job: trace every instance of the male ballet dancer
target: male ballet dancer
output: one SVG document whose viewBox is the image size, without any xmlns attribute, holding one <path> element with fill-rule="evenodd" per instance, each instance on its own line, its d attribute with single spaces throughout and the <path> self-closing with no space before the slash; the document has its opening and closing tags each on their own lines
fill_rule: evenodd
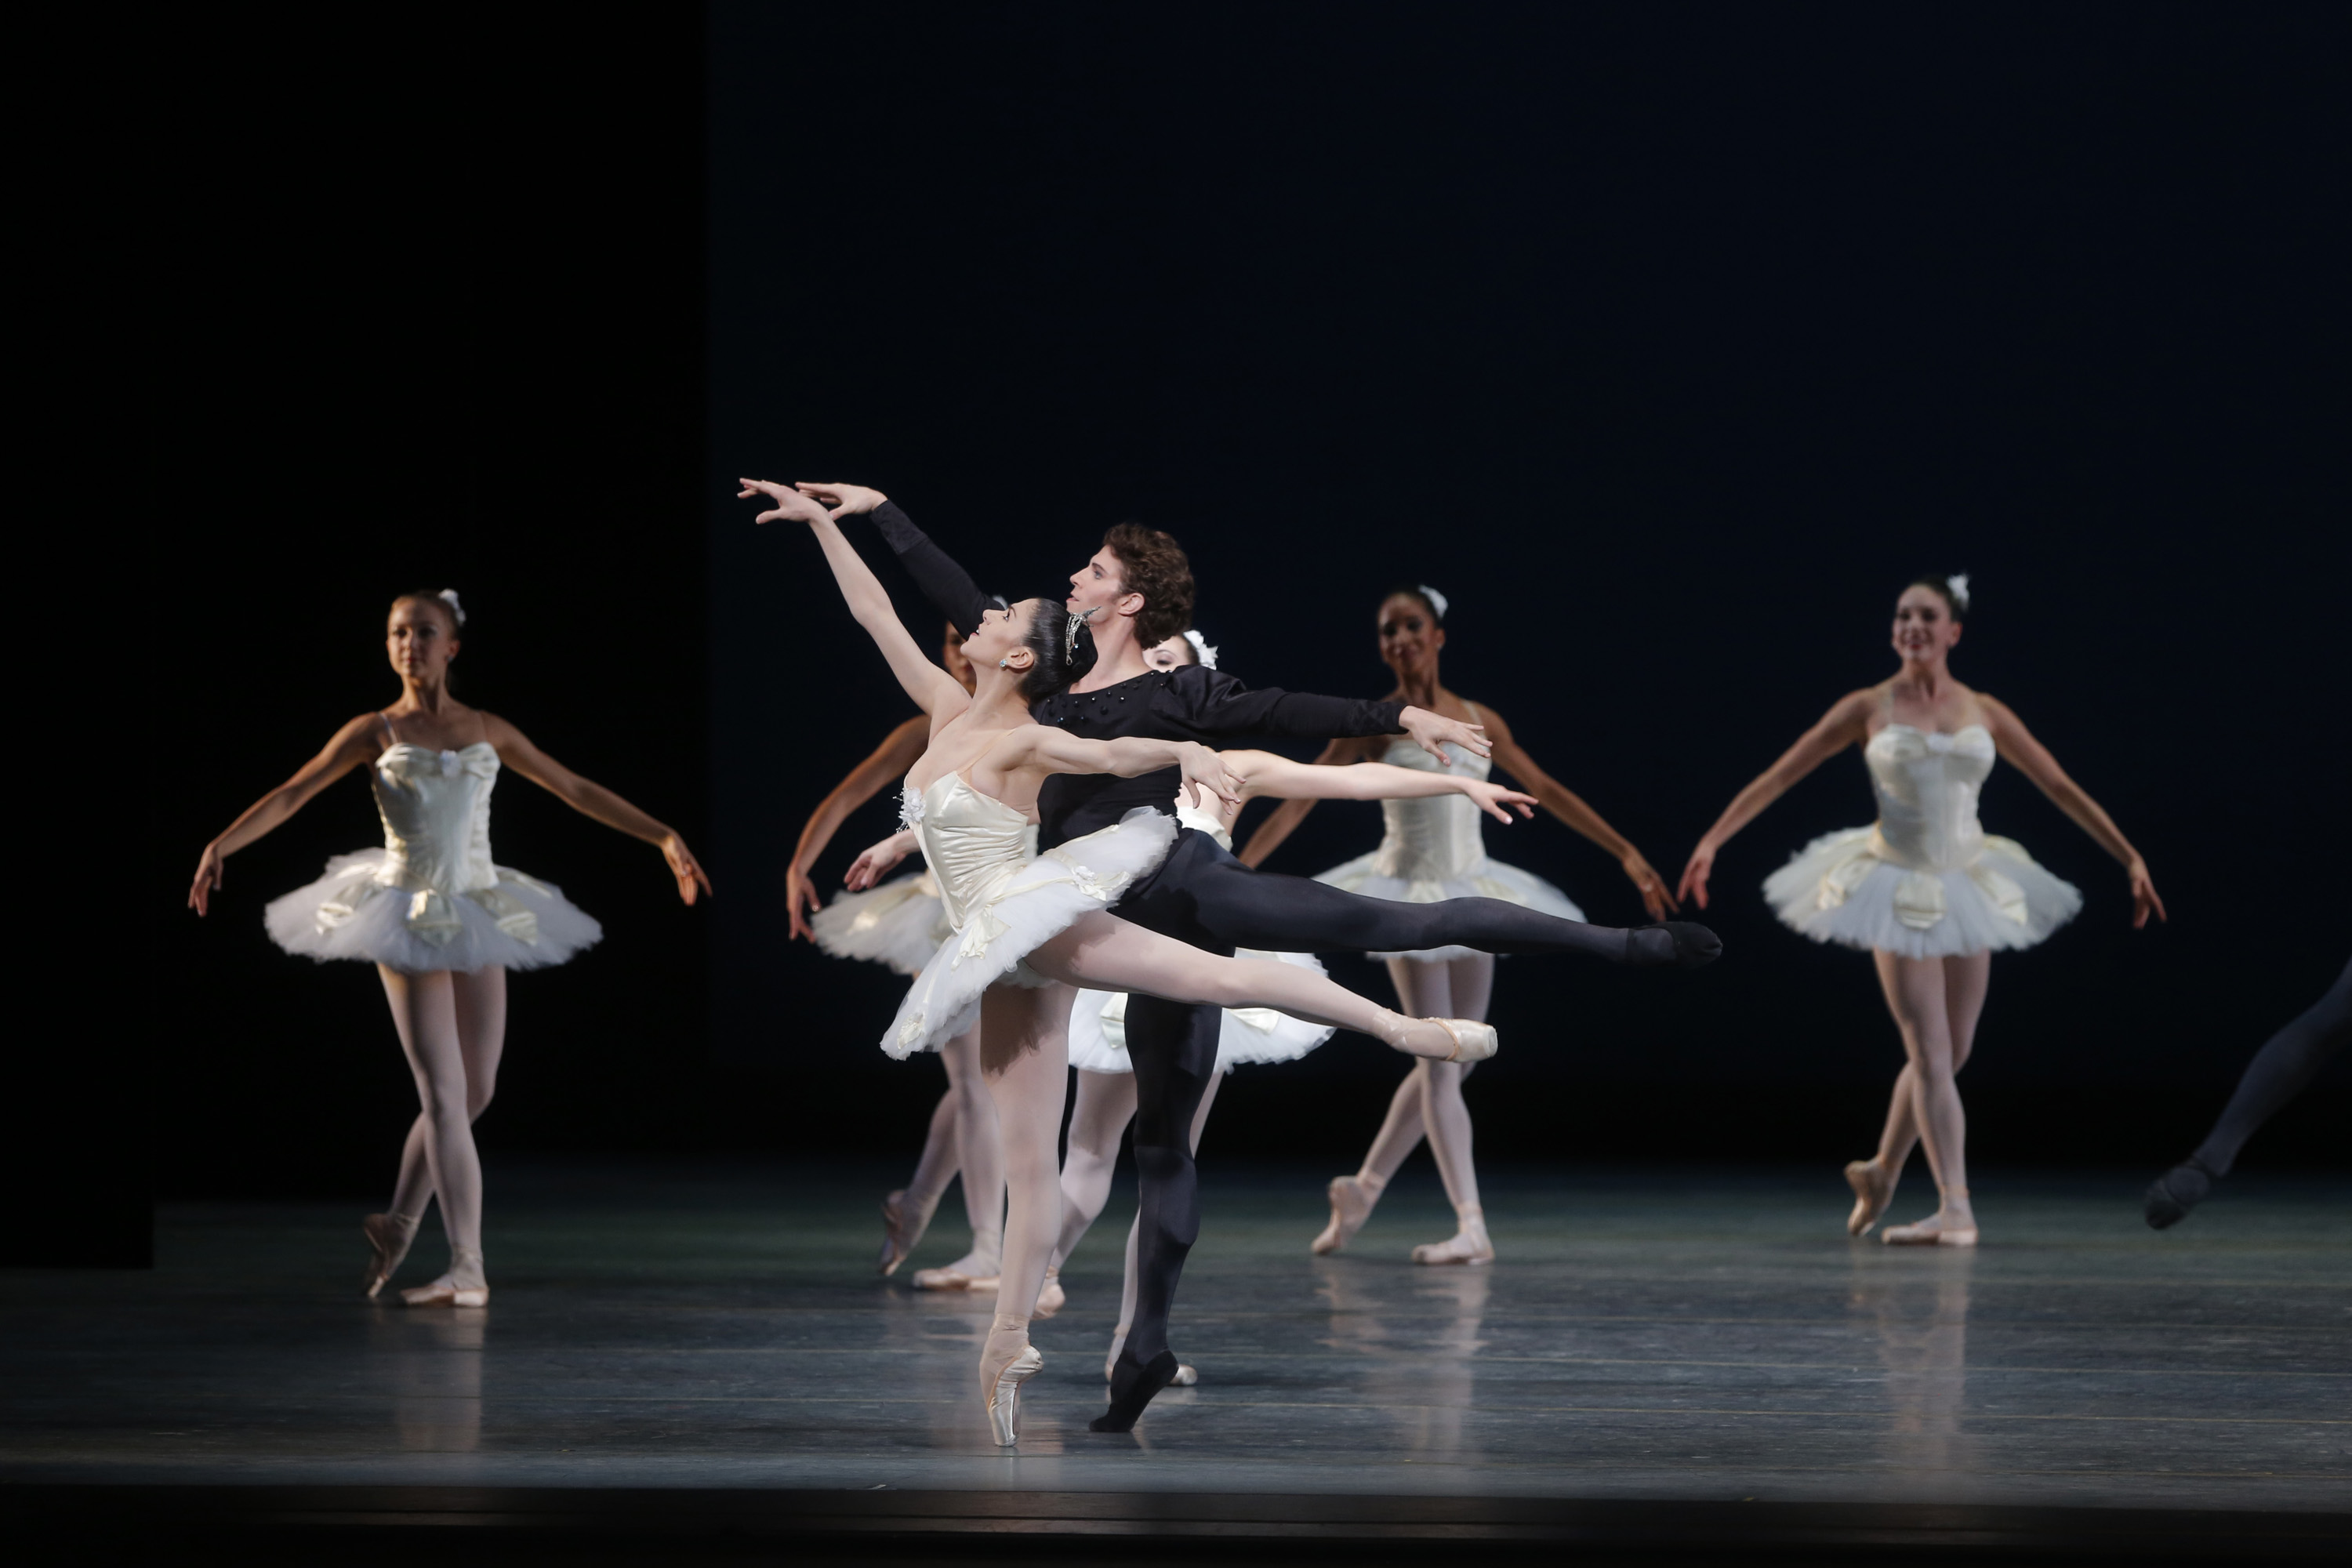
<svg viewBox="0 0 2352 1568">
<path fill-rule="evenodd" d="M 1442 761 L 1446 742 L 1488 755 L 1482 730 L 1402 702 L 1360 700 L 1248 688 L 1202 665 L 1152 670 L 1142 651 L 1190 626 L 1194 587 L 1186 557 L 1170 535 L 1123 523 L 1070 579 L 1067 611 L 1087 616 L 1099 657 L 1086 679 L 1034 706 L 1035 718 L 1091 740 L 1134 736 L 1216 743 L 1247 736 L 1277 735 L 1312 740 L 1404 732 Z M 1721 944 L 1706 927 L 1680 921 L 1627 931 L 1564 921 L 1497 900 L 1466 899 L 1421 905 L 1360 897 L 1305 879 L 1247 868 L 1207 834 L 1184 830 L 1159 869 L 1129 888 L 1115 908 L 1121 918 L 1211 952 L 1411 951 L 1454 945 L 1502 953 L 1576 952 L 1622 963 L 1696 967 L 1718 955 Z M 1110 1407 L 1091 1430 L 1126 1432 L 1178 1368 L 1166 1335 L 1174 1289 L 1199 1226 L 1197 1179 L 1187 1131 L 1214 1071 L 1221 1011 L 1135 994 L 1127 1009 L 1126 1036 L 1139 1097 L 1133 1134 L 1140 1189 L 1137 1312 L 1112 1375 Z M 867 513 L 939 612 L 967 634 L 994 600 L 882 493 L 860 486 L 800 485 L 840 518 Z M 1053 775 L 1039 795 L 1042 849 L 1112 824 L 1137 805 L 1172 814 L 1178 779 L 1172 770 L 1140 776 Z"/>
</svg>

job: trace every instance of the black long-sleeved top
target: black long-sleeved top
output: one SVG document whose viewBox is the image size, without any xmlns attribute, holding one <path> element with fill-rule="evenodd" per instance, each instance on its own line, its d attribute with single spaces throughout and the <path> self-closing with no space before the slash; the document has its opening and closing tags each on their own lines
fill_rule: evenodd
<svg viewBox="0 0 2352 1568">
<path fill-rule="evenodd" d="M 1034 718 L 1084 738 L 1108 740 L 1131 736 L 1214 744 L 1254 734 L 1316 739 L 1394 733 L 1400 730 L 1403 702 L 1360 700 L 1247 688 L 1229 676 L 1195 665 L 1150 673 L 1095 691 L 1056 694 L 1033 705 Z M 1132 778 L 1098 774 L 1053 774 L 1040 795 L 1041 844 L 1045 848 L 1113 824 L 1137 805 L 1171 813 L 1181 775 L 1170 768 Z M 884 502 L 872 516 L 881 533 L 932 603 L 967 636 L 977 627 L 982 611 L 993 605 L 969 575 L 893 503 Z"/>
</svg>

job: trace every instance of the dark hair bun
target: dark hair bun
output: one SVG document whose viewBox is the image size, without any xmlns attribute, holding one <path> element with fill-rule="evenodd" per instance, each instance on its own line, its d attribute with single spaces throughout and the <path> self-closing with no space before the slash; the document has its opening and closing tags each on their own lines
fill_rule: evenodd
<svg viewBox="0 0 2352 1568">
<path fill-rule="evenodd" d="M 1034 660 L 1022 683 L 1022 694 L 1033 701 L 1055 694 L 1088 673 L 1098 661 L 1098 652 L 1090 627 L 1064 611 L 1057 599 L 1041 598 L 1024 643 L 1034 654 Z"/>
</svg>

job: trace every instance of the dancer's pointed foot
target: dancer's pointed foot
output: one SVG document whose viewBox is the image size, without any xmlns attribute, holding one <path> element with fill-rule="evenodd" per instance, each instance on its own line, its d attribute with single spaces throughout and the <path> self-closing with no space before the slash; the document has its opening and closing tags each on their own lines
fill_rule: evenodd
<svg viewBox="0 0 2352 1568">
<path fill-rule="evenodd" d="M 1324 1229 L 1311 1243 L 1311 1252 L 1320 1256 L 1341 1250 L 1368 1219 L 1385 1184 L 1375 1184 L 1370 1178 L 1360 1175 L 1335 1177 L 1326 1187 L 1331 1208 L 1331 1217 Z"/>
<path fill-rule="evenodd" d="M 457 1247 L 453 1249 L 451 1269 L 425 1285 L 400 1291 L 404 1305 L 414 1308 L 459 1307 L 471 1308 L 486 1307 L 489 1295 L 481 1252 Z"/>
<path fill-rule="evenodd" d="M 1025 1325 L 992 1328 L 985 1342 L 981 1368 L 981 1386 L 994 1440 L 1002 1447 L 1016 1444 L 1020 1386 L 1042 1369 L 1043 1356 L 1028 1341 Z"/>
<path fill-rule="evenodd" d="M 2147 1191 L 2144 1201 L 2144 1215 L 2149 1227 L 2161 1230 L 2181 1222 L 2210 1193 L 2215 1174 L 2192 1157 L 2160 1175 Z"/>
<path fill-rule="evenodd" d="M 1850 1162 L 1844 1166 L 1844 1176 L 1857 1197 L 1847 1223 L 1849 1236 L 1856 1237 L 1865 1235 L 1883 1216 L 1891 1201 L 1895 1184 L 1894 1177 L 1883 1170 L 1874 1156 L 1872 1160 Z"/>
<path fill-rule="evenodd" d="M 1881 1233 L 1883 1243 L 1892 1246 L 1937 1246 L 1949 1247 L 1972 1247 L 1978 1245 L 1979 1232 L 1971 1211 L 1965 1205 L 1956 1205 L 1948 1202 L 1935 1215 L 1913 1224 L 1891 1226 Z"/>
<path fill-rule="evenodd" d="M 1171 1386 L 1188 1387 L 1196 1385 L 1199 1380 L 1199 1374 L 1196 1367 L 1189 1363 L 1183 1363 L 1179 1362 L 1174 1376 L 1171 1380 Z"/>
<path fill-rule="evenodd" d="M 1090 1432 L 1122 1433 L 1130 1431 L 1153 1396 L 1174 1382 L 1181 1368 L 1172 1352 L 1164 1350 L 1147 1363 L 1139 1363 L 1123 1353 L 1112 1367 L 1109 1409 L 1088 1425 Z"/>
<path fill-rule="evenodd" d="M 406 1256 L 419 1227 L 421 1218 L 394 1213 L 370 1215 L 362 1220 L 362 1230 L 373 1254 L 363 1271 L 362 1283 L 366 1298 L 375 1299 Z"/>
<path fill-rule="evenodd" d="M 1722 942 L 1709 928 L 1696 922 L 1675 921 L 1642 926 L 1628 931 L 1625 963 L 1639 966 L 1673 966 L 1693 970 L 1712 963 L 1722 954 Z"/>
<path fill-rule="evenodd" d="M 1033 1321 L 1050 1319 L 1057 1313 L 1066 1302 L 1066 1294 L 1058 1279 L 1058 1268 L 1048 1267 L 1032 1317 Z"/>
<path fill-rule="evenodd" d="M 1386 1044 L 1405 1054 L 1450 1062 L 1475 1062 L 1496 1056 L 1500 1043 L 1496 1029 L 1482 1022 L 1454 1018 L 1407 1018 L 1384 1009 L 1381 1037 Z"/>
<path fill-rule="evenodd" d="M 885 1225 L 885 1235 L 877 1267 L 884 1278 L 892 1275 L 910 1255 L 924 1234 L 938 1205 L 936 1195 L 928 1204 L 919 1200 L 909 1202 L 906 1189 L 888 1193 L 881 1205 Z"/>
<path fill-rule="evenodd" d="M 1415 1264 L 1444 1266 L 1449 1265 L 1479 1266 L 1494 1261 L 1495 1251 L 1483 1222 L 1483 1214 L 1474 1206 L 1461 1213 L 1459 1220 L 1460 1229 L 1454 1237 L 1444 1243 L 1417 1246 L 1412 1250 L 1412 1259 Z"/>
</svg>

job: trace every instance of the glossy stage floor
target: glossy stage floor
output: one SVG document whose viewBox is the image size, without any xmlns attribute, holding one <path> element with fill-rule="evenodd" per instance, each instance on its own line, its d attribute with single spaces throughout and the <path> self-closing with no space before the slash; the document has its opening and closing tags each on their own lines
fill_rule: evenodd
<svg viewBox="0 0 2352 1568">
<path fill-rule="evenodd" d="M 896 1167 L 494 1167 L 489 1309 L 422 1313 L 359 1301 L 353 1206 L 215 1204 L 167 1208 L 154 1272 L 2 1275 L 0 1501 L 14 1519 L 93 1532 L 210 1531 L 245 1542 L 470 1552 L 536 1542 L 575 1562 L 631 1560 L 629 1541 L 718 1551 L 948 1552 L 1018 1539 L 1030 1554 L 1145 1542 L 1163 1562 L 1351 1543 L 1350 1557 L 1470 1548 L 1867 1558 L 2109 1550 L 2135 1558 L 2329 1555 L 2352 1542 L 2352 1179 L 2242 1177 L 2174 1233 L 2149 1233 L 2136 1212 L 2142 1173 L 1979 1178 L 1986 1245 L 1976 1253 L 1900 1250 L 1844 1239 L 1843 1183 L 1828 1172 L 1496 1170 L 1486 1193 L 1501 1260 L 1490 1268 L 1416 1268 L 1407 1250 L 1450 1229 L 1433 1181 L 1407 1179 L 1343 1257 L 1310 1258 L 1323 1172 L 1220 1165 L 1208 1173 L 1208 1222 L 1180 1299 L 1178 1347 L 1202 1382 L 1162 1396 L 1132 1436 L 1094 1436 L 1131 1187 L 1121 1193 L 1066 1271 L 1068 1308 L 1035 1331 L 1047 1367 L 1029 1387 L 1017 1453 L 990 1446 L 974 1384 L 988 1302 L 877 1279 L 876 1201 Z M 965 1238 L 953 1194 L 916 1263 L 947 1261 Z M 423 1279 L 442 1251 L 430 1232 L 404 1279 Z M 1896 1214 L 1922 1205 L 1916 1175 Z"/>
</svg>

